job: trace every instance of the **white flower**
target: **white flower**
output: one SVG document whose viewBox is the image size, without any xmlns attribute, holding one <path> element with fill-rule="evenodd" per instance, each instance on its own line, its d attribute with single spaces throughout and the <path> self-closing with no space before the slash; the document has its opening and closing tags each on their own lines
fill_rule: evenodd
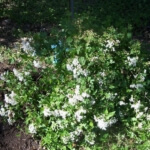
<svg viewBox="0 0 150 150">
<path fill-rule="evenodd" d="M 79 64 L 78 58 L 74 58 L 72 63 L 75 67 L 76 66 Z"/>
<path fill-rule="evenodd" d="M 16 105 L 17 103 L 17 101 L 15 99 L 16 94 L 12 91 L 10 95 L 9 96 L 6 94 L 4 95 L 4 99 L 6 103 L 13 105 Z"/>
<path fill-rule="evenodd" d="M 138 124 L 138 128 L 141 129 L 142 129 L 143 124 L 142 123 L 142 122 Z"/>
<path fill-rule="evenodd" d="M 77 99 L 73 98 L 74 97 L 69 97 L 69 102 L 71 105 L 75 105 L 77 103 Z"/>
<path fill-rule="evenodd" d="M 143 88 L 143 85 L 141 84 L 137 84 L 136 87 L 136 89 Z"/>
<path fill-rule="evenodd" d="M 95 143 L 94 138 L 95 140 L 96 135 L 94 133 L 90 133 L 92 134 L 85 135 L 85 141 L 87 141 L 90 145 L 94 145 Z"/>
<path fill-rule="evenodd" d="M 136 118 L 138 118 L 142 117 L 143 113 L 144 112 L 138 112 L 138 115 L 137 113 Z"/>
<path fill-rule="evenodd" d="M 75 92 L 75 94 L 80 94 L 80 86 L 78 85 L 76 85 Z"/>
<path fill-rule="evenodd" d="M 116 118 L 113 118 L 108 121 L 108 125 L 110 126 L 118 121 L 117 120 Z"/>
<path fill-rule="evenodd" d="M 134 108 L 136 112 L 140 110 L 139 109 L 141 105 L 140 101 L 139 100 L 136 104 L 132 104 L 131 107 L 132 108 Z"/>
<path fill-rule="evenodd" d="M 106 43 L 107 41 L 106 48 L 112 48 L 114 45 L 114 41 L 107 40 Z"/>
<path fill-rule="evenodd" d="M 122 101 L 119 102 L 119 103 L 122 107 L 122 105 L 126 105 L 126 103 Z"/>
<path fill-rule="evenodd" d="M 67 111 L 59 110 L 59 114 L 64 120 L 68 114 L 68 112 Z"/>
<path fill-rule="evenodd" d="M 135 88 L 137 86 L 135 84 L 131 84 L 130 87 L 131 88 Z"/>
<path fill-rule="evenodd" d="M 83 92 L 82 95 L 83 98 L 87 98 L 86 97 L 88 98 L 89 96 L 90 95 L 85 92 Z"/>
<path fill-rule="evenodd" d="M 100 129 L 105 130 L 106 130 L 106 128 L 117 122 L 117 119 L 113 118 L 107 121 L 103 118 L 98 118 L 95 116 L 94 115 L 94 119 L 97 123 L 97 125 Z"/>
<path fill-rule="evenodd" d="M 51 115 L 51 112 L 49 108 L 45 107 L 44 108 L 43 113 L 45 117 L 47 117 Z"/>
<path fill-rule="evenodd" d="M 11 125 L 16 121 L 12 118 L 14 118 L 15 114 L 12 110 L 7 110 L 7 112 L 6 112 L 8 117 L 7 122 L 8 120 L 9 125 Z"/>
<path fill-rule="evenodd" d="M 147 120 L 150 121 L 150 116 L 149 113 L 146 117 Z"/>
<path fill-rule="evenodd" d="M 4 72 L 0 74 L 0 80 L 6 81 L 4 80 L 6 80 L 5 76 L 7 72 Z"/>
<path fill-rule="evenodd" d="M 131 83 L 130 88 L 134 88 L 138 89 L 143 88 L 143 85 L 141 84 L 132 84 Z"/>
<path fill-rule="evenodd" d="M 78 111 L 75 112 L 75 117 L 79 123 L 81 120 L 82 118 L 83 120 L 83 116 L 80 114 L 86 114 L 86 110 L 81 107 Z"/>
<path fill-rule="evenodd" d="M 21 48 L 22 48 L 24 52 L 28 54 L 29 52 L 34 53 L 35 53 L 35 51 L 33 47 L 31 47 L 31 44 L 30 44 L 32 40 L 32 38 L 21 38 L 22 43 L 21 44 Z"/>
<path fill-rule="evenodd" d="M 24 78 L 23 77 L 22 73 L 21 73 L 16 69 L 14 67 L 13 71 L 14 75 L 18 78 L 19 81 L 23 81 Z"/>
<path fill-rule="evenodd" d="M 6 114 L 6 112 L 4 108 L 2 107 L 1 106 L 0 112 L 0 116 L 5 116 Z"/>
<path fill-rule="evenodd" d="M 66 65 L 68 71 L 72 71 L 73 70 L 73 66 L 69 64 Z"/>
<path fill-rule="evenodd" d="M 29 131 L 31 134 L 35 134 L 37 132 L 36 129 L 36 128 L 32 122 L 29 126 Z"/>
<path fill-rule="evenodd" d="M 39 68 L 43 67 L 41 66 L 41 62 L 37 61 L 34 60 L 33 63 L 34 67 Z"/>
<path fill-rule="evenodd" d="M 25 72 L 27 71 L 24 72 L 25 76 L 31 75 L 30 74 L 30 72 Z"/>
<path fill-rule="evenodd" d="M 134 102 L 133 95 L 131 95 L 131 98 L 129 100 L 130 102 Z"/>
<path fill-rule="evenodd" d="M 7 115 L 9 118 L 13 118 L 15 115 L 15 113 L 11 110 L 7 110 Z"/>
<path fill-rule="evenodd" d="M 69 140 L 69 137 L 64 137 L 66 136 L 62 137 L 62 140 L 64 144 L 68 144 Z"/>
<path fill-rule="evenodd" d="M 15 122 L 12 118 L 8 118 L 7 120 L 9 125 L 11 125 Z"/>
<path fill-rule="evenodd" d="M 95 118 L 94 119 L 97 123 L 97 125 L 100 129 L 105 130 L 106 130 L 106 129 L 108 126 L 108 122 L 107 122 L 103 119 L 97 119 L 94 115 Z"/>
<path fill-rule="evenodd" d="M 131 58 L 128 56 L 127 58 L 129 66 L 131 66 L 135 67 L 138 59 L 138 57 L 135 57 Z"/>
</svg>

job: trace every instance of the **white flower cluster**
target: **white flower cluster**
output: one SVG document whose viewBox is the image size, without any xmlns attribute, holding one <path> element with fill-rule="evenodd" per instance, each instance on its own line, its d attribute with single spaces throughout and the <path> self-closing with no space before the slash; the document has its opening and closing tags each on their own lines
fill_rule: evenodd
<svg viewBox="0 0 150 150">
<path fill-rule="evenodd" d="M 24 78 L 22 73 L 21 73 L 16 69 L 14 67 L 13 71 L 14 75 L 18 78 L 19 81 L 23 81 Z"/>
<path fill-rule="evenodd" d="M 83 116 L 80 114 L 86 114 L 86 110 L 85 109 L 84 110 L 82 106 L 78 111 L 75 112 L 75 117 L 79 123 L 81 120 L 82 118 L 83 120 Z"/>
<path fill-rule="evenodd" d="M 117 119 L 113 118 L 107 121 L 104 119 L 104 117 L 97 118 L 95 115 L 94 118 L 95 122 L 97 122 L 97 125 L 100 129 L 105 130 L 106 130 L 106 128 L 117 122 Z"/>
<path fill-rule="evenodd" d="M 71 132 L 70 132 L 68 136 L 63 136 L 62 139 L 63 143 L 66 144 L 70 141 L 74 141 L 72 142 L 77 141 L 78 141 L 78 138 L 76 137 L 80 136 L 83 131 L 81 129 L 77 128 L 75 131 Z"/>
<path fill-rule="evenodd" d="M 62 117 L 64 120 L 66 117 L 67 116 L 70 114 L 66 111 L 62 110 L 58 110 L 50 111 L 51 110 L 47 107 L 44 107 L 43 113 L 45 117 L 52 116 L 58 117 Z"/>
<path fill-rule="evenodd" d="M 38 61 L 34 60 L 33 63 L 34 67 L 37 68 L 45 68 L 40 61 Z"/>
<path fill-rule="evenodd" d="M 11 94 L 7 95 L 9 94 L 5 94 L 4 97 L 4 101 L 9 104 L 14 105 L 18 104 L 17 103 L 17 101 L 15 99 L 16 94 L 12 91 Z"/>
<path fill-rule="evenodd" d="M 0 80 L 6 81 L 4 80 L 6 80 L 5 76 L 7 73 L 8 72 L 4 72 L 0 74 Z"/>
<path fill-rule="evenodd" d="M 78 57 L 77 57 L 73 59 L 72 64 L 67 64 L 66 66 L 68 71 L 72 71 L 73 73 L 73 77 L 76 78 L 80 75 L 88 76 L 86 75 L 88 75 L 88 71 L 84 69 L 81 68 L 81 65 L 78 60 Z"/>
<path fill-rule="evenodd" d="M 35 134 L 37 132 L 36 129 L 35 125 L 32 123 L 31 123 L 28 128 L 30 133 L 33 134 Z"/>
<path fill-rule="evenodd" d="M 21 47 L 25 53 L 29 54 L 30 52 L 34 57 L 35 55 L 35 51 L 33 47 L 32 48 L 30 43 L 32 42 L 32 38 L 21 38 Z"/>
<path fill-rule="evenodd" d="M 7 120 L 10 126 L 11 125 L 16 121 L 12 118 L 14 118 L 15 114 L 12 110 L 7 110 L 2 106 L 1 105 L 0 112 L 0 116 L 7 117 L 9 118 Z"/>
<path fill-rule="evenodd" d="M 108 52 L 110 48 L 111 51 L 115 51 L 115 47 L 114 46 L 115 44 L 119 44 L 121 42 L 118 40 L 114 41 L 116 40 L 107 40 L 106 43 L 106 47 L 105 45 L 106 48 L 105 53 L 107 50 Z"/>
<path fill-rule="evenodd" d="M 16 69 L 14 67 L 13 72 L 16 77 L 17 77 L 19 81 L 25 81 L 24 76 L 28 76 L 30 73 L 25 71 L 24 73 L 20 72 Z"/>
<path fill-rule="evenodd" d="M 138 59 L 138 57 L 134 57 L 132 58 L 128 56 L 127 58 L 129 66 L 131 66 L 135 67 L 137 63 Z"/>
<path fill-rule="evenodd" d="M 94 140 L 96 136 L 94 133 L 89 134 L 85 135 L 85 141 L 89 143 L 90 145 L 94 145 L 95 144 L 95 140 Z"/>
<path fill-rule="evenodd" d="M 90 94 L 88 94 L 85 92 L 84 91 L 81 95 L 80 92 L 80 86 L 78 85 L 76 85 L 75 92 L 75 94 L 71 95 L 73 94 L 68 94 L 67 96 L 69 100 L 69 102 L 71 105 L 75 105 L 78 101 L 81 101 L 81 103 L 84 99 L 85 98 L 91 97 L 88 95 Z"/>
<path fill-rule="evenodd" d="M 133 94 L 129 100 L 131 103 L 131 108 L 133 108 L 134 109 L 136 113 L 136 117 L 137 119 L 142 117 L 144 114 L 143 112 L 140 112 L 141 103 L 140 100 L 135 103 L 134 101 Z M 145 108 L 145 112 L 147 109 L 149 108 Z"/>
<path fill-rule="evenodd" d="M 131 83 L 130 88 L 140 89 L 143 88 L 143 85 L 141 84 L 132 84 Z"/>
<path fill-rule="evenodd" d="M 57 131 L 57 130 L 67 128 L 68 124 L 67 126 L 66 122 L 63 122 L 63 120 L 57 120 L 55 123 L 53 120 L 51 126 L 52 130 Z"/>
<path fill-rule="evenodd" d="M 141 102 L 139 100 L 137 103 L 133 104 L 131 104 L 131 108 L 134 108 L 135 111 L 138 112 L 140 107 L 141 107 Z"/>
</svg>

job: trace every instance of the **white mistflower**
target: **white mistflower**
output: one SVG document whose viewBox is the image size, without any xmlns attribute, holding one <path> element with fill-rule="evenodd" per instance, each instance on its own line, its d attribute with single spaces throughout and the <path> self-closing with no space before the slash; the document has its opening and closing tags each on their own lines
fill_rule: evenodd
<svg viewBox="0 0 150 150">
<path fill-rule="evenodd" d="M 86 97 L 88 98 L 89 96 L 90 95 L 85 92 L 83 92 L 82 95 L 83 98 L 87 98 Z"/>
<path fill-rule="evenodd" d="M 97 123 L 97 125 L 100 129 L 105 130 L 106 130 L 106 129 L 108 126 L 108 122 L 107 122 L 103 119 L 99 119 L 94 116 L 94 119 Z"/>
<path fill-rule="evenodd" d="M 150 116 L 149 113 L 146 117 L 147 120 L 150 121 Z"/>
<path fill-rule="evenodd" d="M 12 91 L 10 95 L 6 94 L 4 96 L 4 101 L 9 104 L 14 105 L 18 104 L 17 103 L 17 101 L 15 99 L 16 94 Z"/>
<path fill-rule="evenodd" d="M 132 58 L 128 56 L 127 58 L 129 66 L 131 66 L 135 67 L 137 63 L 138 59 L 138 57 L 134 57 Z"/>
<path fill-rule="evenodd" d="M 69 140 L 69 137 L 65 136 L 61 138 L 63 139 L 62 140 L 64 144 L 68 144 Z"/>
<path fill-rule="evenodd" d="M 66 65 L 68 71 L 72 71 L 73 70 L 73 66 L 69 64 Z"/>
<path fill-rule="evenodd" d="M 138 89 L 143 88 L 143 85 L 141 84 L 132 84 L 131 83 L 130 88 L 133 88 Z"/>
<path fill-rule="evenodd" d="M 132 104 L 131 107 L 132 108 L 134 108 L 136 112 L 139 111 L 140 105 L 141 107 L 141 102 L 139 100 L 136 104 Z"/>
<path fill-rule="evenodd" d="M 28 53 L 26 54 L 31 53 L 33 57 L 34 55 L 35 57 L 35 51 L 33 47 L 32 48 L 30 43 L 32 42 L 32 38 L 21 38 L 22 44 L 21 42 L 21 47 L 25 53 Z"/>
<path fill-rule="evenodd" d="M 23 75 L 21 74 L 23 73 L 21 73 L 16 69 L 14 67 L 13 71 L 14 75 L 18 78 L 19 81 L 23 81 L 24 79 Z"/>
<path fill-rule="evenodd" d="M 67 111 L 59 110 L 59 114 L 64 120 L 68 114 L 68 112 Z"/>
<path fill-rule="evenodd" d="M 2 106 L 0 109 L 0 116 L 5 116 L 6 115 L 6 111 Z"/>
<path fill-rule="evenodd" d="M 131 88 L 135 88 L 137 86 L 135 84 L 131 84 L 130 87 Z"/>
<path fill-rule="evenodd" d="M 138 128 L 141 129 L 142 129 L 143 125 L 142 122 L 138 124 Z"/>
<path fill-rule="evenodd" d="M 108 121 L 108 125 L 110 126 L 118 121 L 117 120 L 116 118 L 113 118 Z"/>
<path fill-rule="evenodd" d="M 136 116 L 136 118 L 141 118 L 143 114 L 143 112 L 138 112 Z"/>
<path fill-rule="evenodd" d="M 5 76 L 7 72 L 4 72 L 0 74 L 0 80 L 6 81 L 4 80 L 6 80 Z"/>
<path fill-rule="evenodd" d="M 113 48 L 114 45 L 114 41 L 107 40 L 106 43 L 107 41 L 106 48 Z"/>
<path fill-rule="evenodd" d="M 74 58 L 72 62 L 73 65 L 76 66 L 79 64 L 78 58 Z"/>
<path fill-rule="evenodd" d="M 75 112 L 75 117 L 79 123 L 81 120 L 82 118 L 83 120 L 83 116 L 80 114 L 86 114 L 86 110 L 81 107 L 78 111 Z"/>
<path fill-rule="evenodd" d="M 16 121 L 12 118 L 14 118 L 15 114 L 12 110 L 7 110 L 7 112 L 6 112 L 8 117 L 7 122 L 8 120 L 9 125 L 11 125 Z"/>
<path fill-rule="evenodd" d="M 129 100 L 130 102 L 134 102 L 134 99 L 132 94 L 131 97 Z"/>
<path fill-rule="evenodd" d="M 85 141 L 91 145 L 94 145 L 95 144 L 95 140 L 94 140 L 96 136 L 93 132 L 92 134 L 85 135 Z"/>
<path fill-rule="evenodd" d="M 12 124 L 16 121 L 11 118 L 8 118 L 7 120 L 9 125 L 14 125 Z"/>
<path fill-rule="evenodd" d="M 104 130 L 108 129 L 106 128 L 117 122 L 117 119 L 115 118 L 113 118 L 107 121 L 103 118 L 97 118 L 95 115 L 94 118 L 95 122 L 97 122 L 97 126 L 101 129 Z"/>
<path fill-rule="evenodd" d="M 78 78 L 79 75 L 82 75 L 87 76 L 89 72 L 87 70 L 83 69 L 82 68 L 80 63 L 79 62 L 77 57 L 73 59 L 72 64 L 67 64 L 66 67 L 68 71 L 72 71 L 73 72 L 73 76 L 74 78 Z"/>
<path fill-rule="evenodd" d="M 75 94 L 80 94 L 80 86 L 78 85 L 76 85 L 75 92 Z"/>
<path fill-rule="evenodd" d="M 143 85 L 141 84 L 136 84 L 136 89 L 144 88 L 143 87 Z"/>
<path fill-rule="evenodd" d="M 47 117 L 51 115 L 50 109 L 46 107 L 44 107 L 43 113 L 45 117 Z"/>
<path fill-rule="evenodd" d="M 30 72 L 26 72 L 25 70 L 24 75 L 26 76 L 30 75 Z"/>
<path fill-rule="evenodd" d="M 121 105 L 126 105 L 126 103 L 122 101 L 121 102 L 120 100 L 119 105 L 123 106 Z"/>
<path fill-rule="evenodd" d="M 34 59 L 33 64 L 35 68 L 42 68 L 41 63 L 42 62 L 36 61 Z"/>
<path fill-rule="evenodd" d="M 35 134 L 37 132 L 36 129 L 35 125 L 32 123 L 28 126 L 30 127 L 28 128 L 30 133 L 33 134 Z"/>
</svg>

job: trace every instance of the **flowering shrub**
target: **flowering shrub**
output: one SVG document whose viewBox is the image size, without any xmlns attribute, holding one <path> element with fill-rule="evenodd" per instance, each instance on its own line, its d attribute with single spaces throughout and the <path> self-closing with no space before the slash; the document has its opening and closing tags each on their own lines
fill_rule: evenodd
<svg viewBox="0 0 150 150">
<path fill-rule="evenodd" d="M 117 33 L 116 29 L 110 28 L 102 35 L 98 35 L 91 30 L 85 31 L 74 37 L 68 37 L 65 41 L 61 41 L 61 46 L 59 43 L 48 48 L 54 50 L 51 56 L 40 57 L 31 53 L 17 52 L 14 59 L 18 62 L 18 68 L 14 68 L 12 72 L 3 73 L 1 76 L 1 85 L 6 89 L 5 92 L 4 102 L 1 106 L 0 115 L 5 117 L 11 125 L 18 119 L 24 119 L 27 126 L 28 132 L 40 138 L 42 145 L 51 150 L 62 149 L 62 150 L 71 149 L 81 149 L 90 150 L 103 149 L 106 142 L 113 146 L 115 150 L 113 139 L 114 135 L 122 134 L 122 141 L 127 137 L 133 138 L 133 142 L 141 143 L 140 138 L 142 138 L 142 131 L 149 131 L 150 127 L 149 121 L 150 117 L 148 105 L 149 99 L 148 86 L 149 82 L 147 74 L 148 72 L 147 66 L 140 54 L 140 44 L 135 41 L 128 40 L 124 34 Z M 116 131 L 116 126 L 118 129 L 125 128 L 121 131 Z M 120 148 L 125 145 L 119 144 Z M 54 64 L 54 57 L 57 60 Z"/>
</svg>

